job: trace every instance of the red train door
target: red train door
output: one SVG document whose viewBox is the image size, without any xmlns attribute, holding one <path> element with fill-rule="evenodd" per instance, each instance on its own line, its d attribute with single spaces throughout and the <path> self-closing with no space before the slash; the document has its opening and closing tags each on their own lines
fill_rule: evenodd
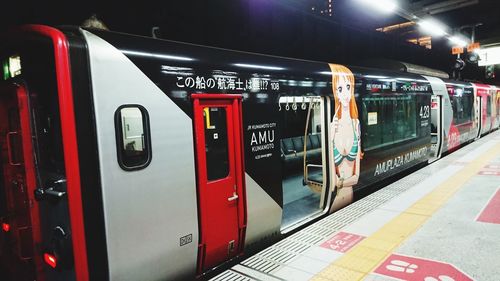
<svg viewBox="0 0 500 281">
<path fill-rule="evenodd" d="M 42 265 L 41 255 L 34 252 L 40 240 L 39 213 L 34 197 L 34 191 L 36 187 L 36 180 L 30 120 L 30 112 L 27 92 L 24 86 L 13 84 L 1 84 L 0 89 L 0 153 L 1 157 L 0 188 L 6 204 L 0 218 L 4 234 L 11 243 L 9 249 L 2 249 L 11 254 L 3 256 L 8 258 L 9 271 L 22 280 L 33 280 L 38 275 L 35 270 L 40 270 Z"/>
<path fill-rule="evenodd" d="M 241 96 L 229 95 L 195 94 L 193 98 L 194 108 L 194 124 L 196 143 L 197 171 L 200 235 L 200 249 L 198 263 L 198 274 L 242 253 L 244 233 L 246 226 L 244 181 L 243 180 L 244 171 L 243 160 L 241 114 Z"/>
</svg>

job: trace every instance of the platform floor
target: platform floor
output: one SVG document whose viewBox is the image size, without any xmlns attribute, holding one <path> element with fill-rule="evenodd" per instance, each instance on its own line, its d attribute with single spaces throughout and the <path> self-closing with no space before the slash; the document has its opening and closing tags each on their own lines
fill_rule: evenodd
<svg viewBox="0 0 500 281">
<path fill-rule="evenodd" d="M 294 234 L 234 266 L 210 280 L 315 280 L 320 281 L 337 280 L 341 281 L 358 280 L 378 281 L 385 280 L 456 281 L 474 280 L 483 281 L 500 281 L 500 130 L 484 137 L 374 193 Z"/>
</svg>

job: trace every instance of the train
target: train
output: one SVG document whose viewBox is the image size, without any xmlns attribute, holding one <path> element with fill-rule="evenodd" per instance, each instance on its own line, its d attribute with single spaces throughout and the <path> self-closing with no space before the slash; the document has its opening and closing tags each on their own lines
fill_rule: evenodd
<svg viewBox="0 0 500 281">
<path fill-rule="evenodd" d="M 3 76 L 0 85 L 0 243 L 1 265 L 12 280 L 84 281 L 89 280 L 187 280 L 198 278 L 253 249 L 258 249 L 352 202 L 355 195 L 389 178 L 430 162 L 498 128 L 500 124 L 500 87 L 459 81 L 414 73 L 301 60 L 228 50 L 94 29 L 27 25 L 16 29 L 6 35 L 0 48 Z"/>
</svg>

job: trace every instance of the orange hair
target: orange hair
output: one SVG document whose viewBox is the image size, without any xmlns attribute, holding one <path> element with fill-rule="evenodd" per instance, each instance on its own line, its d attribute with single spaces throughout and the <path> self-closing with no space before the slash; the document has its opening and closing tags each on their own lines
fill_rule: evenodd
<svg viewBox="0 0 500 281">
<path fill-rule="evenodd" d="M 332 74 L 332 86 L 333 94 L 335 102 L 335 111 L 333 112 L 337 112 L 339 120 L 342 116 L 342 110 L 340 102 L 338 97 L 336 93 L 336 89 L 338 88 L 339 80 L 341 76 L 345 76 L 350 84 L 351 85 L 350 90 L 351 94 L 350 107 L 350 117 L 353 119 L 358 119 L 358 112 L 354 94 L 355 80 L 353 73 L 346 67 L 341 65 L 335 64 L 329 64 Z"/>
</svg>

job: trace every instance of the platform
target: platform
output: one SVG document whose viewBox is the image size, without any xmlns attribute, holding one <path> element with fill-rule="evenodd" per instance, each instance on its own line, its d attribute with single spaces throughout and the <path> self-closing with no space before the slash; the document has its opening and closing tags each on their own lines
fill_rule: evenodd
<svg viewBox="0 0 500 281">
<path fill-rule="evenodd" d="M 500 131 L 496 131 L 421 169 L 294 234 L 234 266 L 210 280 L 325 280 L 366 280 L 373 281 L 378 280 L 460 281 L 464 280 L 499 281 L 500 271 Z"/>
</svg>

